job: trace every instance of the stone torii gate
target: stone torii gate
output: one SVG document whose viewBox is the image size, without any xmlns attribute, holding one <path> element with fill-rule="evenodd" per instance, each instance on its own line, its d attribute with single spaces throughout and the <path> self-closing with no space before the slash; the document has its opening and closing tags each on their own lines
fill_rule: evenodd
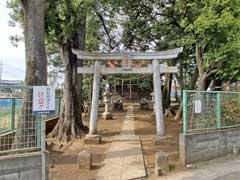
<svg viewBox="0 0 240 180">
<path fill-rule="evenodd" d="M 84 74 L 89 73 L 93 73 L 94 75 L 93 82 L 92 105 L 90 117 L 89 133 L 86 138 L 99 138 L 99 135 L 97 133 L 98 113 L 99 103 L 100 77 L 101 73 L 108 74 L 141 74 L 145 73 L 153 74 L 153 75 L 155 106 L 156 128 L 158 137 L 163 137 L 165 134 L 165 129 L 163 116 L 162 97 L 160 75 L 162 73 L 175 73 L 178 71 L 176 66 L 167 66 L 163 64 L 159 64 L 159 60 L 167 60 L 177 58 L 179 53 L 183 51 L 183 47 L 175 49 L 165 51 L 151 52 L 142 52 L 120 53 L 91 53 L 78 50 L 72 48 L 72 52 L 77 55 L 78 59 L 83 60 L 95 60 L 95 64 L 89 67 L 78 67 L 78 73 Z M 122 60 L 122 67 L 111 68 L 101 65 L 101 61 L 106 61 L 109 60 Z M 152 64 L 149 64 L 148 67 L 132 67 L 132 61 L 138 61 L 141 60 L 148 60 L 152 61 Z"/>
</svg>

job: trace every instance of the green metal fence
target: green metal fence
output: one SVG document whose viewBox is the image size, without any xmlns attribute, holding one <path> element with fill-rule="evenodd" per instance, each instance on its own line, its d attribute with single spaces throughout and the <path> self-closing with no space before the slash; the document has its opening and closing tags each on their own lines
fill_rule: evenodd
<svg viewBox="0 0 240 180">
<path fill-rule="evenodd" d="M 202 91 L 184 90 L 183 95 L 183 133 L 189 133 L 199 131 L 203 131 L 240 126 L 240 92 L 234 92 L 212 91 Z"/>
<path fill-rule="evenodd" d="M 21 98 L 17 97 L 8 98 L 6 97 L 1 97 L 1 94 L 0 97 L 0 134 L 6 132 L 6 131 L 15 130 L 16 126 L 16 122 L 15 120 L 17 115 L 20 111 L 21 105 L 22 105 L 22 101 Z M 55 112 L 54 114 L 47 115 L 47 118 L 52 118 L 58 116 L 60 113 L 61 105 L 61 101 L 62 97 L 56 97 L 55 104 L 56 102 L 55 109 L 56 107 Z"/>
<path fill-rule="evenodd" d="M 32 104 L 33 86 L 0 86 L 0 155 L 5 154 L 23 152 L 40 150 L 41 146 L 41 135 L 42 123 L 44 118 L 51 118 L 58 115 L 60 111 L 61 103 L 61 97 L 56 97 L 56 109 L 55 114 L 53 114 L 43 118 L 43 115 L 33 115 L 32 110 Z"/>
</svg>

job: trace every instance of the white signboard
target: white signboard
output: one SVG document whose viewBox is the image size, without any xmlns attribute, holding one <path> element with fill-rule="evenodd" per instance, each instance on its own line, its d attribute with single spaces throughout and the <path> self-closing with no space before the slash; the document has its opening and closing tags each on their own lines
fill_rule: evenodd
<svg viewBox="0 0 240 180">
<path fill-rule="evenodd" d="M 47 86 L 34 86 L 33 89 L 33 114 L 50 114 L 55 113 L 55 88 Z"/>
<path fill-rule="evenodd" d="M 122 56 L 122 67 L 123 71 L 130 71 L 132 68 L 132 62 L 131 57 L 128 53 L 124 53 Z"/>
<path fill-rule="evenodd" d="M 202 112 L 201 108 L 202 104 L 201 106 L 201 100 L 195 100 L 195 104 L 194 102 L 195 107 L 194 110 L 195 108 L 195 113 L 201 113 Z"/>
</svg>

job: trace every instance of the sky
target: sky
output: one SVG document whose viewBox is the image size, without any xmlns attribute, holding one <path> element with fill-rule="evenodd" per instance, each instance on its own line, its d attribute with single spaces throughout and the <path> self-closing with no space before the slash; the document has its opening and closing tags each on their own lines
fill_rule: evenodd
<svg viewBox="0 0 240 180">
<path fill-rule="evenodd" d="M 2 78 L 2 79 L 7 80 L 24 80 L 25 68 L 25 57 L 24 42 L 19 42 L 17 48 L 12 45 L 9 39 L 9 36 L 19 34 L 17 35 L 22 35 L 22 31 L 19 26 L 14 27 L 10 27 L 8 26 L 8 22 L 10 19 L 9 14 L 8 16 L 9 10 L 6 6 L 6 1 L 8 0 L 0 0 L 0 65 L 2 60 L 3 67 Z"/>
</svg>

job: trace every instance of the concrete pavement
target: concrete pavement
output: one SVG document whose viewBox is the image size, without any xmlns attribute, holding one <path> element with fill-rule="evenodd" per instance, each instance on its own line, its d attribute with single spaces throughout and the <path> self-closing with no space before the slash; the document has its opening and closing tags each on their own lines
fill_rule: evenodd
<svg viewBox="0 0 240 180">
<path fill-rule="evenodd" d="M 99 171 L 97 176 L 97 180 L 123 180 L 140 178 L 146 176 L 146 172 L 144 162 L 141 143 L 139 137 L 140 136 L 135 135 L 134 114 L 133 108 L 134 107 L 130 106 L 124 121 L 120 135 L 115 136 L 112 142 L 108 151 L 107 156 L 103 164 Z"/>
<path fill-rule="evenodd" d="M 163 180 L 240 180 L 240 156 L 233 156 L 229 157 L 226 157 L 199 164 L 197 166 L 195 169 L 189 169 L 185 171 L 174 173 L 170 175 L 165 175 L 161 177 L 160 177 L 156 179 Z"/>
</svg>

